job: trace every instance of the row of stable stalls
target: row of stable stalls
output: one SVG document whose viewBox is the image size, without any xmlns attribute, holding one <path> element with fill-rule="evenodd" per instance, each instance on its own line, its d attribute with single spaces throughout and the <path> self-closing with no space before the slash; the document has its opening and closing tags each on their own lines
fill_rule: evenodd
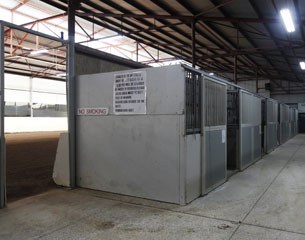
<svg viewBox="0 0 305 240">
<path fill-rule="evenodd" d="M 237 170 L 243 170 L 258 160 L 264 155 L 269 153 L 279 146 L 294 136 L 298 133 L 298 110 L 287 105 L 279 102 L 273 99 L 264 97 L 248 91 L 233 83 L 227 82 L 228 89 L 227 96 L 228 100 L 227 105 L 228 116 L 227 119 L 227 165 L 228 173 L 233 173 Z"/>
<path fill-rule="evenodd" d="M 182 65 L 171 66 L 86 75 L 79 76 L 76 80 L 77 97 L 76 102 L 78 115 L 76 119 L 77 169 L 77 186 L 86 188 L 179 204 L 186 204 L 199 197 L 204 195 L 226 181 L 232 171 L 244 169 L 262 157 L 262 149 L 270 151 L 278 145 L 277 102 L 271 99 L 265 99 L 228 82 L 195 69 Z M 265 116 L 264 123 L 261 116 Z M 262 111 L 264 105 L 266 110 Z"/>
</svg>

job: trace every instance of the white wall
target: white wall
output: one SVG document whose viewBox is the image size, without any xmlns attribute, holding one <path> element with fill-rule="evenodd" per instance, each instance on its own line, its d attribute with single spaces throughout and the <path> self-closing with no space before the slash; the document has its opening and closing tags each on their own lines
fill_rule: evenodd
<svg viewBox="0 0 305 240">
<path fill-rule="evenodd" d="M 53 104 L 66 105 L 66 83 L 47 79 L 33 78 L 9 74 L 5 74 L 5 102 L 9 103 L 10 102 L 18 104 L 18 103 L 25 104 L 38 103 L 32 107 L 34 107 L 38 104 Z M 26 117 L 26 113 L 23 117 L 5 117 L 4 129 L 6 133 L 19 132 L 55 131 L 67 131 L 67 117 Z"/>
<path fill-rule="evenodd" d="M 33 118 L 29 117 L 5 117 L 4 127 L 5 131 L 5 133 L 28 132 L 49 131 L 67 131 L 68 127 L 67 126 L 67 118 L 63 117 L 50 118 L 46 117 L 37 117 Z"/>
<path fill-rule="evenodd" d="M 56 104 L 66 104 L 66 83 L 58 81 L 46 79 L 36 78 L 31 79 L 30 77 L 14 75 L 10 74 L 5 74 L 5 102 L 31 102 L 35 103 Z M 32 94 L 30 93 L 32 89 Z"/>
</svg>

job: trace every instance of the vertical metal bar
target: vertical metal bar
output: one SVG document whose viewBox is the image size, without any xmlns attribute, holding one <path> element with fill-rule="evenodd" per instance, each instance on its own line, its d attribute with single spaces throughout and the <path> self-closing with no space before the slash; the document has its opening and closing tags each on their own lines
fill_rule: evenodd
<svg viewBox="0 0 305 240">
<path fill-rule="evenodd" d="M 30 117 L 33 117 L 33 79 L 34 78 L 30 77 Z"/>
<path fill-rule="evenodd" d="M 69 0 L 68 5 L 68 71 L 67 75 L 68 77 L 67 81 L 68 89 L 67 93 L 68 95 L 68 121 L 69 143 L 69 161 L 70 183 L 70 187 L 76 187 L 76 151 L 75 153 L 76 148 L 75 117 L 75 3 L 73 3 L 73 0 Z"/>
<path fill-rule="evenodd" d="M 258 71 L 256 68 L 256 92 L 257 94 L 259 90 L 258 83 Z"/>
<path fill-rule="evenodd" d="M 13 31 L 14 30 L 10 29 L 10 52 L 11 56 L 13 52 Z"/>
<path fill-rule="evenodd" d="M 4 124 L 4 27 L 3 23 L 0 23 L 0 95 L 1 93 L 0 99 L 1 103 L 0 108 L 0 145 L 1 143 L 0 150 L 0 208 L 1 208 L 5 207 L 6 203 L 6 168 L 5 149 L 5 145 Z"/>
<path fill-rule="evenodd" d="M 136 62 L 138 62 L 138 56 L 139 52 L 138 54 L 139 50 L 139 45 L 137 41 L 136 44 Z"/>
<path fill-rule="evenodd" d="M 191 27 L 192 31 L 191 35 L 192 43 L 192 67 L 195 67 L 196 63 L 196 55 L 195 57 L 196 51 L 196 38 L 195 40 L 196 34 L 195 25 L 196 23 L 194 19 L 191 23 Z"/>
<path fill-rule="evenodd" d="M 234 59 L 234 83 L 237 84 L 237 56 L 235 56 Z"/>
</svg>

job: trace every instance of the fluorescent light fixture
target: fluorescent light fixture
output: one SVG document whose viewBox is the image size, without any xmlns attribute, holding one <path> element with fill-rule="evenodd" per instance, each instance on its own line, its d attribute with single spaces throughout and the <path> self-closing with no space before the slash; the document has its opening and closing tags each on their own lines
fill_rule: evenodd
<svg viewBox="0 0 305 240">
<path fill-rule="evenodd" d="M 213 76 L 215 74 L 212 72 L 208 74 L 211 76 Z"/>
<path fill-rule="evenodd" d="M 41 54 L 48 53 L 48 50 L 46 49 L 39 49 L 41 50 L 36 50 L 29 53 L 32 55 L 37 55 Z"/>
<path fill-rule="evenodd" d="M 305 70 L 305 62 L 303 61 L 298 63 L 300 64 L 300 66 L 302 70 Z"/>
<path fill-rule="evenodd" d="M 282 9 L 280 12 L 282 18 L 287 31 L 288 32 L 290 33 L 295 31 L 295 27 L 293 22 L 291 14 L 289 9 Z"/>
</svg>

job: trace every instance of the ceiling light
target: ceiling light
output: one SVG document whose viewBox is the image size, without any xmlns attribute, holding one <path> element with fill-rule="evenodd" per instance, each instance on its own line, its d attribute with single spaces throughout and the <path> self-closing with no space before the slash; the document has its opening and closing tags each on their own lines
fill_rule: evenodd
<svg viewBox="0 0 305 240">
<path fill-rule="evenodd" d="M 46 49 L 39 49 L 41 50 L 36 50 L 29 53 L 32 55 L 36 55 L 41 54 L 48 53 L 48 50 Z"/>
<path fill-rule="evenodd" d="M 305 62 L 303 61 L 298 63 L 300 64 L 300 66 L 302 70 L 305 70 Z"/>
<path fill-rule="evenodd" d="M 295 27 L 293 22 L 291 14 L 289 9 L 282 9 L 280 12 L 282 18 L 287 31 L 287 32 L 291 33 L 289 32 L 293 32 L 295 31 Z"/>
<path fill-rule="evenodd" d="M 213 76 L 215 74 L 212 72 L 208 74 L 211 76 Z"/>
</svg>

